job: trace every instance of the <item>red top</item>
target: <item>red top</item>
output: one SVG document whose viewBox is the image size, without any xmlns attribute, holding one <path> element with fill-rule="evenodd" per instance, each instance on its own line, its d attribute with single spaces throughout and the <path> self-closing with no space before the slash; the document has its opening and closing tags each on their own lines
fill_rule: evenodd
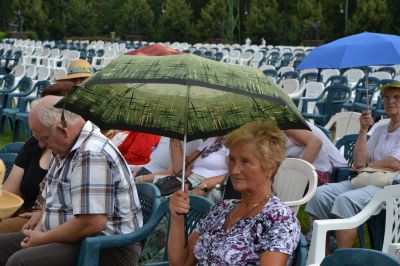
<svg viewBox="0 0 400 266">
<path fill-rule="evenodd" d="M 160 136 L 144 133 L 130 131 L 125 139 L 122 143 L 118 148 L 128 163 L 129 164 L 138 165 L 147 164 L 150 160 L 150 155 L 154 149 L 158 145 L 160 138 Z"/>
</svg>

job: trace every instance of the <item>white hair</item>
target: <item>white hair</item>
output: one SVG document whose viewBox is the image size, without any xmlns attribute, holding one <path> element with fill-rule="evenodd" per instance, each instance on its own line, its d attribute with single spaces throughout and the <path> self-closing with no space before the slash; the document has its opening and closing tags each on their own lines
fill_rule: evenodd
<svg viewBox="0 0 400 266">
<path fill-rule="evenodd" d="M 61 122 L 62 112 L 64 115 L 65 121 L 67 125 L 73 125 L 78 122 L 79 117 L 80 116 L 76 114 L 61 108 L 57 108 L 53 106 L 63 97 L 55 96 L 47 96 L 43 98 L 38 100 L 37 100 L 32 103 L 32 108 L 37 114 L 39 120 L 42 125 L 50 128 Z"/>
</svg>

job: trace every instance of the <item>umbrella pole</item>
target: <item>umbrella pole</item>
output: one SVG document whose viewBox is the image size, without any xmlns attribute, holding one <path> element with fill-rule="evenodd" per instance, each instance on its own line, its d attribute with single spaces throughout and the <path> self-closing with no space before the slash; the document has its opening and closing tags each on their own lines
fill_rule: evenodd
<svg viewBox="0 0 400 266">
<path fill-rule="evenodd" d="M 366 67 L 364 71 L 365 77 L 365 81 L 366 93 L 366 97 L 367 111 L 371 110 L 370 109 L 369 100 L 368 101 L 369 97 L 368 98 L 369 90 L 369 82 L 368 78 L 369 74 L 368 67 Z"/>
<path fill-rule="evenodd" d="M 186 98 L 185 114 L 184 121 L 184 131 L 183 150 L 183 156 L 182 175 L 182 191 L 184 191 L 185 185 L 186 167 L 186 151 L 187 139 L 188 121 L 189 102 L 190 88 L 190 86 L 188 86 Z"/>
</svg>

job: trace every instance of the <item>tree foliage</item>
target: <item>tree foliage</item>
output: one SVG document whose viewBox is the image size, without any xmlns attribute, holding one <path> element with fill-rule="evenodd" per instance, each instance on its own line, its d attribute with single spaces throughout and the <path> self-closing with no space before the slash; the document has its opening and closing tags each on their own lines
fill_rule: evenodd
<svg viewBox="0 0 400 266">
<path fill-rule="evenodd" d="M 184 0 L 165 0 L 165 6 L 164 13 L 160 16 L 159 23 L 159 30 L 160 38 L 165 40 L 167 39 L 171 41 L 189 42 L 193 39 L 192 26 L 192 11 Z"/>
<path fill-rule="evenodd" d="M 226 26 L 226 13 L 225 9 L 224 0 L 210 0 L 208 4 L 201 11 L 201 17 L 197 24 L 196 29 L 198 36 L 198 41 L 203 42 L 209 39 L 222 39 L 224 30 Z"/>
<path fill-rule="evenodd" d="M 124 39 L 126 34 L 135 34 L 144 35 L 148 41 L 169 41 L 202 42 L 208 39 L 223 38 L 222 33 L 227 26 L 227 17 L 226 0 L 0 0 L 0 31 L 10 32 L 11 30 L 36 32 L 39 39 L 59 39 L 73 37 L 109 37 L 111 32 L 115 31 L 120 38 Z M 365 31 L 400 34 L 400 6 L 397 0 L 240 0 L 240 32 L 241 42 L 249 36 L 256 44 L 264 37 L 269 44 L 276 44 L 299 45 L 306 39 L 315 38 L 315 34 L 312 30 L 312 26 L 319 26 L 319 32 L 320 38 L 326 41 L 331 41 L 344 36 Z M 345 19 L 347 13 L 347 33 Z M 346 1 L 348 5 L 347 12 L 345 6 Z"/>
<path fill-rule="evenodd" d="M 282 32 L 282 14 L 278 10 L 278 2 L 275 0 L 266 1 L 264 0 L 252 0 L 248 16 L 244 24 L 244 37 L 247 38 L 248 37 L 256 42 L 260 41 L 262 37 L 268 41 L 266 42 L 273 44 L 273 43 L 278 44 L 281 42 Z"/>
<path fill-rule="evenodd" d="M 348 33 L 351 34 L 357 33 L 365 31 L 376 32 L 389 33 L 390 31 L 391 19 L 388 15 L 388 8 L 386 0 L 357 0 L 356 2 L 357 6 L 355 11 L 350 20 L 348 24 Z"/>
<path fill-rule="evenodd" d="M 124 36 L 128 34 L 152 36 L 153 32 L 154 13 L 153 13 L 147 0 L 128 0 L 120 6 L 117 13 L 118 21 L 116 24 L 117 33 L 121 36 Z"/>
</svg>

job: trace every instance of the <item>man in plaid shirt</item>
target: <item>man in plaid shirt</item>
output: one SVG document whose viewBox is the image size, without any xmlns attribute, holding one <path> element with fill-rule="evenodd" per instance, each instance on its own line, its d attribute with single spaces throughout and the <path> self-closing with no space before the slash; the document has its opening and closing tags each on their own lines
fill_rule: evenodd
<svg viewBox="0 0 400 266">
<path fill-rule="evenodd" d="M 89 121 L 85 122 L 81 117 L 68 111 L 55 108 L 54 105 L 61 97 L 47 96 L 37 101 L 33 107 L 30 115 L 29 122 L 33 134 L 37 139 L 40 146 L 49 148 L 53 152 L 48 173 L 45 179 L 46 185 L 42 195 L 45 201 L 42 213 L 42 222 L 38 223 L 34 230 L 26 229 L 22 232 L 0 235 L 0 265 L 8 264 L 13 265 L 75 265 L 79 254 L 81 240 L 87 236 L 124 234 L 132 232 L 143 225 L 141 208 L 134 181 L 128 166 L 123 157 L 107 138 L 101 134 L 99 129 Z M 132 245 L 125 247 L 110 248 L 102 250 L 100 257 L 101 265 L 136 265 L 140 254 L 140 245 Z"/>
</svg>

